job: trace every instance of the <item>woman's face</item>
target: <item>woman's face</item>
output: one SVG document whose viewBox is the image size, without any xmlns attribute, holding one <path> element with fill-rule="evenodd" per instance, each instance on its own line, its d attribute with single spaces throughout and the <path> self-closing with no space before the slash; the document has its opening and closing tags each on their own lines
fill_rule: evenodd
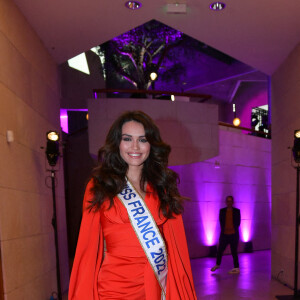
<svg viewBox="0 0 300 300">
<path fill-rule="evenodd" d="M 122 136 L 119 148 L 120 152 L 120 155 L 123 159 L 128 165 L 129 167 L 138 166 L 142 166 L 145 161 L 148 157 L 150 152 L 151 147 L 145 136 L 145 132 L 144 127 L 141 123 L 134 121 L 129 121 L 124 124 L 122 128 Z"/>
</svg>

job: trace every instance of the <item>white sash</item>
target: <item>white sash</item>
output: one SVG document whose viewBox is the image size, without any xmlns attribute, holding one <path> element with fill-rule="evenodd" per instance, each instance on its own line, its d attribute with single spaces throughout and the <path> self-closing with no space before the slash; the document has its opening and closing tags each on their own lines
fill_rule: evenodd
<svg viewBox="0 0 300 300">
<path fill-rule="evenodd" d="M 165 299 L 166 294 L 167 272 L 168 274 L 167 253 L 165 243 L 155 222 L 152 215 L 141 196 L 137 193 L 127 178 L 127 184 L 121 193 L 118 194 L 118 197 L 127 209 L 130 221 L 135 232 L 152 268 L 159 283 L 162 289 L 162 299 Z"/>
</svg>

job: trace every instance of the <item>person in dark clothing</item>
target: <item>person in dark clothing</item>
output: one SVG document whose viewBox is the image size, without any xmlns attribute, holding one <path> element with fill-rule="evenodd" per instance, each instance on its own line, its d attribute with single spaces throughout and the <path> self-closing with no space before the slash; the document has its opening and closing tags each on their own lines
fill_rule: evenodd
<svg viewBox="0 0 300 300">
<path fill-rule="evenodd" d="M 226 203 L 227 207 L 220 209 L 219 218 L 221 230 L 219 241 L 219 244 L 217 252 L 217 258 L 216 265 L 210 270 L 213 272 L 220 268 L 223 253 L 229 243 L 231 249 L 231 253 L 233 258 L 234 268 L 228 272 L 231 274 L 240 274 L 238 255 L 237 251 L 239 239 L 239 228 L 241 220 L 240 210 L 234 207 L 233 206 L 234 200 L 233 196 L 226 196 Z"/>
</svg>

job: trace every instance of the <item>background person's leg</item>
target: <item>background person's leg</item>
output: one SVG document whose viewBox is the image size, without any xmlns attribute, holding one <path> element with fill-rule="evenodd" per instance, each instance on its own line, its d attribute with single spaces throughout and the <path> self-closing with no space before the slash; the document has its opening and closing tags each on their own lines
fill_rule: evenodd
<svg viewBox="0 0 300 300">
<path fill-rule="evenodd" d="M 221 263 L 222 258 L 223 254 L 223 253 L 225 250 L 229 242 L 226 236 L 227 235 L 221 234 L 219 241 L 219 243 L 217 253 L 217 265 L 220 265 Z"/>
<path fill-rule="evenodd" d="M 237 252 L 238 247 L 239 237 L 238 235 L 232 235 L 230 239 L 230 246 L 233 259 L 234 267 L 235 268 L 239 268 L 238 251 Z"/>
</svg>

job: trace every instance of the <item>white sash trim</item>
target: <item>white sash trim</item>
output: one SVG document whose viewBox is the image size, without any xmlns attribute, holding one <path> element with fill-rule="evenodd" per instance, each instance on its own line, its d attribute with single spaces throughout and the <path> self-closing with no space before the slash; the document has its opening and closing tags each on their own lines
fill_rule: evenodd
<svg viewBox="0 0 300 300">
<path fill-rule="evenodd" d="M 163 239 L 150 211 L 149 210 L 141 196 L 137 193 L 127 178 L 127 184 L 121 193 L 118 194 L 118 197 L 127 209 L 130 221 L 134 230 L 145 253 L 157 279 L 162 289 L 162 299 L 165 299 L 168 268 L 166 247 Z"/>
</svg>

